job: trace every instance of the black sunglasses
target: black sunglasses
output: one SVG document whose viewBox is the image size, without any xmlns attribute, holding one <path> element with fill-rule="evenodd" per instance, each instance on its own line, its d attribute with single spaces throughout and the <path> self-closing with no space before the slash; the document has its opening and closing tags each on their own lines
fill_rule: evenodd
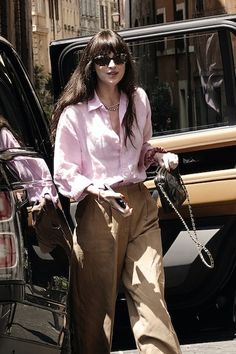
<svg viewBox="0 0 236 354">
<path fill-rule="evenodd" d="M 108 66 L 111 60 L 113 60 L 116 65 L 122 64 L 126 63 L 127 59 L 127 54 L 123 53 L 119 53 L 121 54 L 117 54 L 112 57 L 110 57 L 107 55 L 101 55 L 97 56 L 93 59 L 94 63 L 100 66 Z"/>
</svg>

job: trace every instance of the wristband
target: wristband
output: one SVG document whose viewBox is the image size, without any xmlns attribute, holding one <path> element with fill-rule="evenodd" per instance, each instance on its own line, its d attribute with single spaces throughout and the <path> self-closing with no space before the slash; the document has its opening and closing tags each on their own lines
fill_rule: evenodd
<svg viewBox="0 0 236 354">
<path fill-rule="evenodd" d="M 154 155 L 157 153 L 165 153 L 167 152 L 164 148 L 160 147 L 155 147 L 151 149 L 146 152 L 144 159 L 145 161 L 145 165 L 148 165 L 156 162 L 155 158 L 154 160 Z"/>
</svg>

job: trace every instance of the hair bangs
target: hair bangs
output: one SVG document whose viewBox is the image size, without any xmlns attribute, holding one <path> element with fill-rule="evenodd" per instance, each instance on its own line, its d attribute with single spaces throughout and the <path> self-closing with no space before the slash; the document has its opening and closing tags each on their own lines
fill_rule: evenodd
<svg viewBox="0 0 236 354">
<path fill-rule="evenodd" d="M 95 39 L 91 48 L 90 54 L 93 57 L 103 54 L 108 54 L 111 52 L 115 53 L 113 54 L 120 53 L 127 53 L 127 50 L 123 43 L 122 39 L 118 36 L 115 36 L 111 31 L 107 30 L 108 31 L 103 31 L 102 34 Z"/>
</svg>

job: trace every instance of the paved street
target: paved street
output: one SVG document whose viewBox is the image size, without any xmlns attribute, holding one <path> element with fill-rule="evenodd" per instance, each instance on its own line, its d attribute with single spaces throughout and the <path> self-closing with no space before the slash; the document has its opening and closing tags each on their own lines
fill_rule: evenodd
<svg viewBox="0 0 236 354">
<path fill-rule="evenodd" d="M 182 352 L 184 354 L 231 354 L 236 354 L 236 340 L 228 340 L 230 341 L 212 342 L 208 343 L 192 344 L 183 345 L 181 346 Z M 128 351 L 120 351 L 112 352 L 112 354 L 138 354 L 138 350 L 132 350 Z"/>
</svg>

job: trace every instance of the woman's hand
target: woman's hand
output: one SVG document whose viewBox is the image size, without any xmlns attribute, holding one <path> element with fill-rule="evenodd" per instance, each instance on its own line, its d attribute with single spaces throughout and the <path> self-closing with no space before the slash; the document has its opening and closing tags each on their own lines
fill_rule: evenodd
<svg viewBox="0 0 236 354">
<path fill-rule="evenodd" d="M 159 163 L 158 164 L 162 167 L 164 167 L 169 171 L 175 169 L 178 165 L 179 161 L 178 160 L 178 155 L 175 154 L 170 152 L 165 153 L 157 152 L 154 156 L 155 161 Z"/>
<path fill-rule="evenodd" d="M 125 217 L 126 217 L 132 214 L 132 211 L 133 209 L 129 207 L 126 201 L 124 195 L 123 195 L 112 190 L 100 190 L 98 196 L 98 200 L 108 202 L 114 209 L 118 211 Z"/>
<path fill-rule="evenodd" d="M 118 211 L 125 217 L 126 217 L 132 214 L 133 209 L 129 207 L 127 202 L 125 200 L 125 196 L 120 193 L 115 192 L 110 186 L 106 185 L 105 189 L 99 189 L 92 184 L 91 184 L 84 190 L 88 193 L 92 195 L 97 198 L 98 201 L 100 202 L 104 201 L 110 204 L 114 209 Z"/>
</svg>

